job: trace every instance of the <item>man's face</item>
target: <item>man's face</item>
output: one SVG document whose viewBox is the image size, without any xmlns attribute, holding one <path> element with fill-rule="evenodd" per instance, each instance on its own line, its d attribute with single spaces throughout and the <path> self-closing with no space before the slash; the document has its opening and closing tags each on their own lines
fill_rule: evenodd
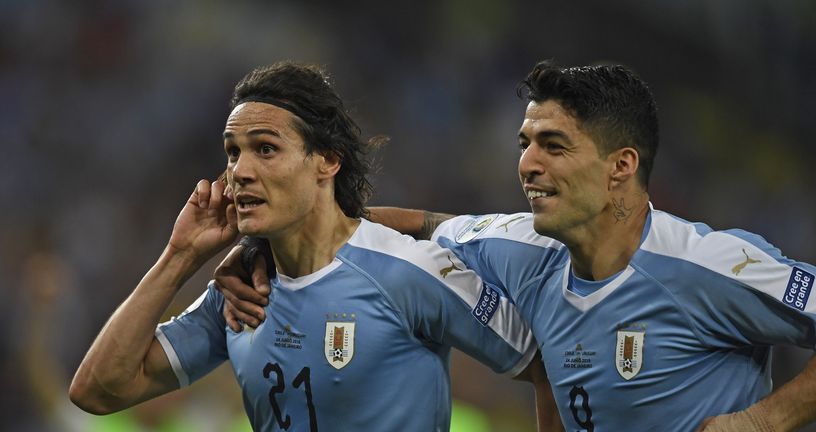
<svg viewBox="0 0 816 432">
<path fill-rule="evenodd" d="M 519 175 L 524 190 L 534 214 L 534 228 L 537 233 L 562 240 L 576 229 L 589 227 L 599 216 L 609 203 L 609 191 L 611 166 L 608 160 L 600 158 L 597 147 L 591 138 L 580 129 L 577 120 L 557 102 L 549 100 L 541 103 L 530 102 L 525 113 L 525 118 L 519 132 L 519 141 L 522 152 L 519 162 Z"/>
<path fill-rule="evenodd" d="M 227 179 L 233 190 L 238 217 L 238 228 L 243 235 L 277 236 L 298 225 L 313 207 L 317 196 L 317 162 L 320 158 L 306 155 L 302 137 L 293 127 L 294 116 L 288 111 L 273 105 L 256 102 L 250 102 L 237 105 L 227 119 L 224 135 L 224 147 L 228 158 Z"/>
</svg>

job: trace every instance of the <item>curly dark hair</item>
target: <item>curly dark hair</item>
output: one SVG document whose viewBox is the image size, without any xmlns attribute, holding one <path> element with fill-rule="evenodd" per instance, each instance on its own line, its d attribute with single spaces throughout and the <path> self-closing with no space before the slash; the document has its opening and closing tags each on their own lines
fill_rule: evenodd
<svg viewBox="0 0 816 432">
<path fill-rule="evenodd" d="M 517 95 L 521 98 L 538 103 L 554 100 L 571 113 L 578 121 L 579 126 L 593 138 L 601 155 L 606 156 L 613 151 L 626 147 L 633 147 L 639 154 L 638 180 L 647 189 L 659 141 L 657 111 L 653 96 L 646 83 L 630 70 L 620 65 L 604 65 L 563 68 L 557 67 L 550 60 L 539 62 L 517 87 Z"/>
<path fill-rule="evenodd" d="M 365 205 L 374 190 L 367 177 L 374 165 L 367 155 L 376 145 L 375 141 L 366 142 L 361 139 L 361 129 L 348 113 L 341 98 L 331 85 L 327 73 L 318 66 L 288 62 L 280 62 L 272 65 L 259 67 L 251 71 L 236 85 L 230 103 L 230 110 L 247 101 L 271 102 L 295 114 L 293 128 L 303 137 L 306 154 L 335 154 L 342 164 L 335 178 L 335 199 L 346 216 L 356 218 L 368 215 Z"/>
</svg>

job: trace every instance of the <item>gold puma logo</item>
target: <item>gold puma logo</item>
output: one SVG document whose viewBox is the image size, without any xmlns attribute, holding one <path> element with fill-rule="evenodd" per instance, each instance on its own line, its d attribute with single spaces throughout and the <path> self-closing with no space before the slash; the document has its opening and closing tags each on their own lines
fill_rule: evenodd
<svg viewBox="0 0 816 432">
<path fill-rule="evenodd" d="M 518 217 L 514 218 L 507 222 L 498 226 L 497 228 L 502 227 L 504 227 L 506 233 L 509 230 L 508 225 L 520 219 L 522 219 L 525 217 L 523 216 L 516 216 Z"/>
<path fill-rule="evenodd" d="M 732 273 L 735 275 L 739 275 L 740 273 L 747 265 L 762 262 L 759 260 L 755 260 L 749 257 L 745 249 L 742 249 L 743 254 L 746 256 L 746 260 L 743 262 L 737 265 L 732 268 Z"/>
<path fill-rule="evenodd" d="M 456 265 L 452 260 L 450 256 L 447 256 L 448 260 L 451 262 L 451 266 L 447 267 L 444 268 L 440 270 L 440 274 L 444 279 L 452 270 L 457 270 L 461 271 L 462 269 L 456 266 Z"/>
</svg>

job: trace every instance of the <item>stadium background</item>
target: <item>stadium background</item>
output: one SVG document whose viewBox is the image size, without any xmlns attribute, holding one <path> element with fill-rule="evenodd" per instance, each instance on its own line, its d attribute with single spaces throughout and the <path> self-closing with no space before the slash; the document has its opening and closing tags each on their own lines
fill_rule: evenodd
<svg viewBox="0 0 816 432">
<path fill-rule="evenodd" d="M 0 200 L 0 310 L 2 337 L 0 348 L 0 431 L 127 430 L 128 424 L 164 424 L 163 430 L 228 430 L 228 423 L 241 420 L 240 400 L 227 368 L 198 385 L 104 423 L 71 409 L 66 396 L 67 382 L 97 331 L 162 250 L 177 212 L 198 178 L 216 176 L 225 165 L 220 138 L 232 86 L 251 67 L 284 59 L 324 64 L 368 136 L 386 134 L 392 141 L 377 154 L 381 166 L 372 203 L 416 207 L 455 213 L 512 212 L 528 209 L 514 174 L 518 155 L 516 134 L 525 106 L 514 94 L 515 85 L 538 59 L 553 58 L 566 65 L 616 61 L 634 68 L 653 88 L 660 110 L 662 144 L 651 186 L 654 205 L 692 220 L 701 220 L 717 228 L 741 227 L 761 234 L 795 258 L 816 263 L 816 204 L 813 177 L 816 81 L 816 3 L 806 0 L 635 1 L 536 2 L 469 0 L 358 2 L 354 8 L 327 1 L 217 2 L 6 0 L 0 2 Z M 483 430 L 523 431 L 532 429 L 532 394 L 525 384 L 513 383 L 457 356 L 452 372 L 457 399 L 483 412 L 491 423 Z M 777 384 L 796 373 L 810 353 L 786 348 L 775 357 Z M 176 310 L 191 302 L 208 277 L 204 271 L 181 293 Z"/>
</svg>

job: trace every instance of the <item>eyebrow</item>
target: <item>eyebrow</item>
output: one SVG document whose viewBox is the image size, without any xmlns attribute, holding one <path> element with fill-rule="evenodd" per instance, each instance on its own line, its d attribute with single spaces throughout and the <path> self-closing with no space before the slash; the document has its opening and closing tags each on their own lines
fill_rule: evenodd
<svg viewBox="0 0 816 432">
<path fill-rule="evenodd" d="M 550 129 L 546 130 L 540 131 L 535 134 L 536 140 L 541 141 L 545 140 L 548 138 L 559 138 L 563 140 L 568 143 L 571 143 L 571 141 L 567 135 L 559 130 L 554 130 Z M 529 139 L 523 131 L 519 131 L 518 137 L 525 140 L 529 141 Z"/>
<path fill-rule="evenodd" d="M 281 134 L 277 130 L 262 128 L 258 129 L 253 129 L 247 132 L 247 136 L 270 135 L 281 138 Z M 226 131 L 222 134 L 224 139 L 231 139 L 235 136 L 232 132 Z"/>
</svg>

